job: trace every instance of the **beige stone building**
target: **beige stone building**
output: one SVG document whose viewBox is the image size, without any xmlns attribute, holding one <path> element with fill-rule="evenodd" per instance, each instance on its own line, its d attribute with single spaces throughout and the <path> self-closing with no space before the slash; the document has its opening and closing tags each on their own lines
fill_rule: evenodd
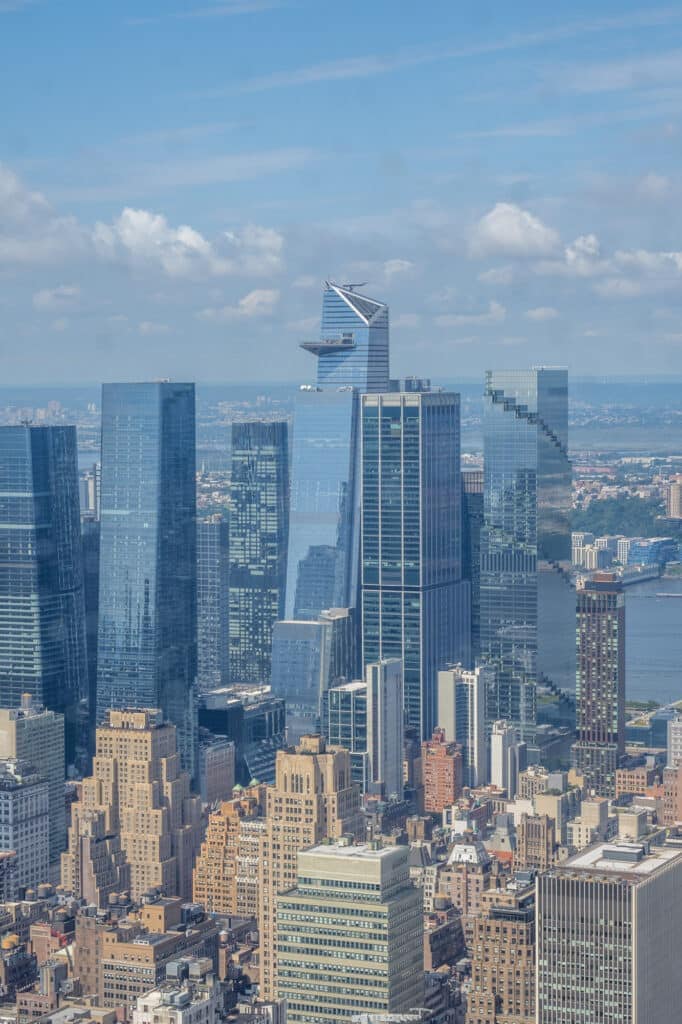
<svg viewBox="0 0 682 1024">
<path fill-rule="evenodd" d="M 546 814 L 532 815 L 523 814 L 517 828 L 517 845 L 514 857 L 514 865 L 516 869 L 524 870 L 531 869 L 542 871 L 546 870 L 555 863 L 557 847 L 556 836 L 556 825 L 554 820 Z"/>
<path fill-rule="evenodd" d="M 513 882 L 506 890 L 490 890 L 481 894 L 480 911 L 474 923 L 472 950 L 471 980 L 466 1019 L 467 1024 L 535 1024 L 535 884 L 523 886 Z"/>
<path fill-rule="evenodd" d="M 223 802 L 217 812 L 210 815 L 205 837 L 195 864 L 193 879 L 193 899 L 204 906 L 207 911 L 242 916 L 257 916 L 257 866 L 259 831 L 245 828 L 248 823 L 262 820 L 262 810 L 265 799 L 265 786 L 252 786 L 234 799 Z M 253 885 L 248 884 L 249 877 L 253 879 Z"/>
<path fill-rule="evenodd" d="M 83 781 L 80 808 L 75 813 L 76 823 L 82 819 L 81 811 L 101 812 L 106 834 L 118 835 L 130 872 L 130 890 L 135 900 L 154 887 L 169 896 L 190 897 L 192 889 L 192 870 L 201 835 L 201 799 L 191 794 L 189 775 L 180 768 L 180 756 L 177 751 L 175 726 L 165 722 L 159 709 L 109 710 L 105 723 L 97 729 L 97 751 L 93 763 L 93 775 Z M 84 883 L 82 868 L 77 864 L 80 839 L 78 828 L 71 826 L 68 851 L 62 855 L 62 887 L 79 896 Z"/>
<path fill-rule="evenodd" d="M 303 736 L 296 750 L 278 751 L 275 784 L 268 788 L 266 802 L 266 823 L 259 849 L 259 922 L 261 970 L 261 997 L 266 1000 L 276 999 L 276 896 L 297 885 L 297 853 L 330 838 L 338 839 L 346 835 L 360 836 L 363 830 L 359 788 L 351 783 L 350 755 L 347 750 L 326 747 L 321 736 Z"/>
</svg>

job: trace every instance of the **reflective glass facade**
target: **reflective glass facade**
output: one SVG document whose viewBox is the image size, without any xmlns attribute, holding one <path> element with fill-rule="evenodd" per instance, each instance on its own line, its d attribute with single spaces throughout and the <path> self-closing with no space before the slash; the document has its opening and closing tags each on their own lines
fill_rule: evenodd
<svg viewBox="0 0 682 1024">
<path fill-rule="evenodd" d="M 483 470 L 469 470 L 462 472 L 462 576 L 470 582 L 471 598 L 471 655 L 473 662 L 480 654 L 480 535 L 484 520 L 483 499 Z"/>
<path fill-rule="evenodd" d="M 198 643 L 198 684 L 201 691 L 214 689 L 227 683 L 229 676 L 228 646 L 229 614 L 229 523 L 220 514 L 197 520 L 197 621 Z"/>
<path fill-rule="evenodd" d="M 102 395 L 102 477 L 97 702 L 97 717 L 101 723 L 109 707 L 159 707 L 178 730 L 178 744 L 185 767 L 193 771 L 195 734 L 196 616 L 195 396 L 193 383 L 104 384 Z"/>
<path fill-rule="evenodd" d="M 323 608 L 354 606 L 357 582 L 359 499 L 356 483 L 356 434 L 358 395 L 353 389 L 339 391 L 300 391 L 297 399 L 294 424 L 291 478 L 289 549 L 287 570 L 286 617 L 292 619 L 315 619 Z"/>
<path fill-rule="evenodd" d="M 320 343 L 314 350 L 317 355 L 317 386 L 330 388 L 351 385 L 362 391 L 387 391 L 389 386 L 389 328 L 388 307 L 384 304 L 338 285 L 327 283 L 324 291 Z"/>
<path fill-rule="evenodd" d="M 288 431 L 286 422 L 253 422 L 233 423 L 231 484 L 229 610 L 229 657 L 230 677 L 233 682 L 268 683 L 271 674 L 272 634 L 274 623 L 284 616 L 288 527 L 289 478 Z"/>
<path fill-rule="evenodd" d="M 470 662 L 469 587 L 461 578 L 461 523 L 459 395 L 439 393 L 394 393 L 362 397 L 362 664 L 386 658 L 401 658 L 404 666 L 404 695 L 407 724 L 417 729 L 422 737 L 429 737 L 436 723 L 437 670 L 452 661 Z"/>
<path fill-rule="evenodd" d="M 30 693 L 49 709 L 65 715 L 67 761 L 73 763 L 85 754 L 80 702 L 87 698 L 86 634 L 75 427 L 49 426 L 0 426 L 0 703 L 5 707 L 19 707 L 22 693 Z"/>
<path fill-rule="evenodd" d="M 497 698 L 488 709 L 490 721 L 501 718 L 517 723 L 526 738 L 535 726 L 535 683 L 570 691 L 575 688 L 575 593 L 570 579 L 571 537 L 570 530 L 571 468 L 568 456 L 568 371 L 559 369 L 534 369 L 525 371 L 496 371 L 487 373 L 484 412 L 484 524 L 481 534 L 480 598 L 481 602 L 481 652 L 498 670 Z"/>
</svg>

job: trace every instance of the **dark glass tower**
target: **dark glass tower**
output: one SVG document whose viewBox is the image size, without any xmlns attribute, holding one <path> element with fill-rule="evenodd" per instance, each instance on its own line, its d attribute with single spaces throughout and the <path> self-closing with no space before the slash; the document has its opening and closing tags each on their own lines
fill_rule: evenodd
<svg viewBox="0 0 682 1024">
<path fill-rule="evenodd" d="M 442 393 L 414 392 L 362 396 L 362 664 L 389 658 L 401 658 L 404 666 L 404 698 L 407 724 L 417 730 L 423 739 L 430 736 L 436 724 L 437 670 L 456 660 L 468 665 L 470 657 L 469 589 L 461 574 L 461 512 L 459 395 Z"/>
<path fill-rule="evenodd" d="M 571 468 L 568 455 L 568 382 L 566 369 L 540 369 L 487 372 L 484 405 L 484 524 L 481 534 L 480 598 L 481 604 L 481 654 L 497 669 L 498 679 L 494 696 L 489 695 L 488 720 L 507 719 L 518 726 L 524 738 L 532 738 L 536 720 L 536 684 L 542 684 L 555 691 L 573 691 L 575 686 L 575 595 L 570 576 L 571 548 L 570 519 L 571 495 Z"/>
<path fill-rule="evenodd" d="M 109 707 L 159 707 L 178 730 L 178 744 L 184 767 L 193 772 L 196 728 L 196 552 L 195 399 L 194 384 L 161 382 L 103 385 L 102 406 L 102 476 L 97 701 L 97 720 L 102 721 Z"/>
<path fill-rule="evenodd" d="M 67 763 L 78 763 L 85 753 L 84 704 L 87 697 L 87 663 L 76 434 L 75 427 L 22 425 L 0 427 L 0 703 L 5 707 L 19 707 L 22 693 L 30 693 L 47 708 L 65 715 Z"/>
<path fill-rule="evenodd" d="M 625 607 L 622 585 L 614 573 L 599 573 L 577 592 L 577 640 L 576 742 L 573 748 L 574 766 L 584 779 L 586 788 L 600 796 L 614 798 L 616 770 L 625 751 Z"/>
<path fill-rule="evenodd" d="M 232 424 L 232 445 L 229 594 L 229 655 L 230 677 L 233 682 L 266 683 L 270 680 L 273 624 L 284 616 L 288 527 L 289 479 L 288 434 L 286 422 L 252 422 Z"/>
<path fill-rule="evenodd" d="M 484 520 L 483 497 L 483 470 L 469 470 L 462 473 L 462 576 L 470 582 L 471 604 L 471 656 L 473 663 L 480 654 L 480 535 Z"/>
<path fill-rule="evenodd" d="M 229 679 L 229 522 L 219 514 L 197 520 L 197 620 L 198 642 L 198 682 L 200 691 L 212 690 L 226 684 Z"/>
</svg>

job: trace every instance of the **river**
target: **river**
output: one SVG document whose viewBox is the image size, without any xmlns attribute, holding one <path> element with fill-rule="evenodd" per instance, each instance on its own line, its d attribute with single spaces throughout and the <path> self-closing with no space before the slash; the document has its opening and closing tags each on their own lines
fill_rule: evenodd
<svg viewBox="0 0 682 1024">
<path fill-rule="evenodd" d="M 664 703 L 682 699 L 682 577 L 653 580 L 626 587 L 626 697 L 637 700 L 654 700 Z M 663 594 L 679 596 L 656 596 Z"/>
</svg>

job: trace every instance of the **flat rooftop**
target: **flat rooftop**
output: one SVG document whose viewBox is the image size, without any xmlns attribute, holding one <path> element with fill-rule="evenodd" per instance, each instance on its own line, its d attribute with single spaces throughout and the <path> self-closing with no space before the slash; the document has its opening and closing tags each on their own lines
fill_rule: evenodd
<svg viewBox="0 0 682 1024">
<path fill-rule="evenodd" d="M 341 857 L 351 860 L 370 860 L 375 861 L 396 856 L 396 850 L 406 850 L 406 847 L 389 846 L 378 848 L 374 848 L 365 844 L 354 845 L 338 844 L 324 844 L 301 852 L 300 856 L 308 855 L 332 857 Z"/>
<path fill-rule="evenodd" d="M 565 873 L 585 872 L 592 874 L 612 874 L 631 878 L 636 881 L 645 879 L 672 862 L 682 858 L 682 850 L 671 847 L 654 845 L 650 846 L 648 852 L 644 844 L 637 842 L 611 842 L 596 845 L 580 852 L 552 870 L 552 872 Z"/>
</svg>

